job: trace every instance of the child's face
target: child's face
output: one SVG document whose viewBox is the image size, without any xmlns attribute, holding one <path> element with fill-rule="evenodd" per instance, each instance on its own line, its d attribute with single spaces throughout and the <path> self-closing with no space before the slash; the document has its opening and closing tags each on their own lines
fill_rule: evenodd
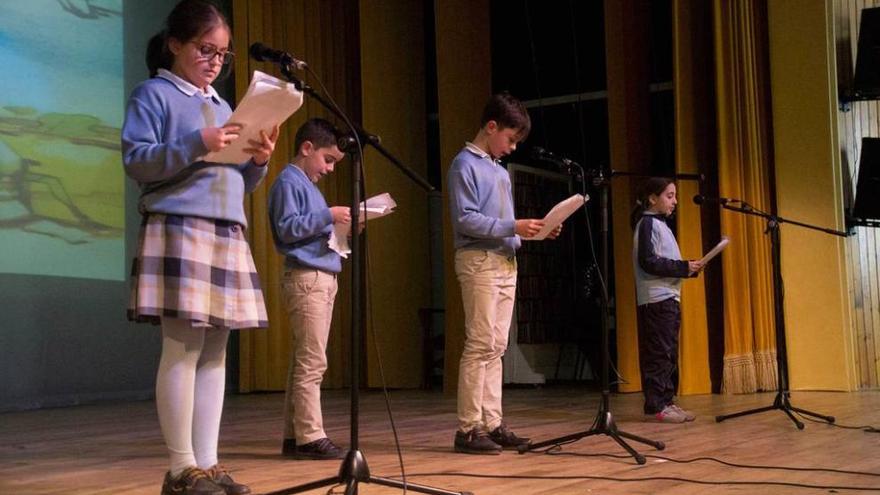
<svg viewBox="0 0 880 495">
<path fill-rule="evenodd" d="M 169 48 L 174 55 L 174 63 L 172 67 L 172 71 L 197 87 L 204 89 L 216 79 L 220 72 L 223 65 L 222 61 L 225 56 L 229 42 L 229 34 L 226 26 L 218 26 L 198 38 L 184 42 L 171 38 L 169 42 Z"/>
<path fill-rule="evenodd" d="M 487 144 L 488 150 L 485 150 L 495 159 L 499 159 L 509 154 L 514 151 L 521 137 L 520 130 L 512 128 L 500 128 L 496 121 L 489 121 L 486 125 L 486 132 L 488 140 Z"/>
<path fill-rule="evenodd" d="M 316 183 L 327 174 L 334 171 L 335 164 L 343 159 L 344 155 L 336 145 L 326 147 L 316 148 L 311 141 L 305 141 L 301 146 L 299 151 L 300 159 L 297 164 L 306 174 L 312 182 Z"/>
<path fill-rule="evenodd" d="M 674 183 L 670 183 L 660 195 L 649 195 L 648 200 L 650 205 L 648 209 L 649 211 L 666 216 L 671 215 L 674 211 L 677 204 L 676 191 L 676 187 Z"/>
</svg>

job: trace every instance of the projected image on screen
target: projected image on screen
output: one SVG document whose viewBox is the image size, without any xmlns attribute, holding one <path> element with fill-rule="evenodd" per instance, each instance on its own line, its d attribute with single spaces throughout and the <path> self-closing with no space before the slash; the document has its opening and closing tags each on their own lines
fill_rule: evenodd
<svg viewBox="0 0 880 495">
<path fill-rule="evenodd" d="M 33 0 L 0 2 L 0 122 L 0 272 L 114 280 L 124 280 L 124 176 L 120 160 L 119 134 L 124 111 L 122 25 L 122 0 Z"/>
</svg>

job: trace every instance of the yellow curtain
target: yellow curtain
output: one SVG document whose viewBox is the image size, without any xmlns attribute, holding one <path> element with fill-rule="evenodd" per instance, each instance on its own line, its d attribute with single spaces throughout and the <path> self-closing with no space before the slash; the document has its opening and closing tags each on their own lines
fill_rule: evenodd
<svg viewBox="0 0 880 495">
<path fill-rule="evenodd" d="M 647 25 L 649 13 L 640 3 L 605 1 L 610 150 L 612 169 L 649 174 L 647 164 L 651 162 L 650 115 Z M 614 263 L 618 368 L 625 381 L 618 386 L 623 393 L 641 391 L 639 376 L 635 289 L 631 254 L 633 237 L 629 216 L 634 203 L 634 189 L 641 180 L 618 177 L 612 181 L 613 242 L 616 247 Z M 690 39 L 699 21 L 691 19 L 692 10 L 701 8 L 699 0 L 682 0 L 674 3 L 674 25 L 675 94 L 677 173 L 696 173 L 700 155 L 697 149 L 702 145 L 699 102 L 694 93 L 702 69 L 694 59 L 693 52 L 703 48 Z M 684 282 L 682 298 L 682 321 L 679 360 L 679 389 L 682 394 L 711 393 L 704 286 L 701 279 Z M 696 206 L 682 199 L 678 210 L 679 242 L 685 258 L 698 258 L 702 251 L 702 233 L 700 227 L 700 213 Z M 678 181 L 679 198 L 690 198 L 699 191 L 697 182 Z"/>
<path fill-rule="evenodd" d="M 319 75 L 340 105 L 348 111 L 359 109 L 359 90 L 357 64 L 346 64 L 353 58 L 349 49 L 351 37 L 357 37 L 356 3 L 344 0 L 233 0 L 233 32 L 236 52 L 235 71 L 236 95 L 244 95 L 253 70 L 259 70 L 283 78 L 275 66 L 253 61 L 247 55 L 249 45 L 258 40 L 277 49 L 290 51 L 308 62 L 313 71 Z M 240 391 L 283 391 L 288 366 L 290 331 L 280 291 L 280 279 L 283 260 L 275 251 L 268 222 L 266 203 L 268 191 L 275 178 L 295 154 L 292 148 L 296 129 L 310 117 L 333 118 L 315 101 L 307 97 L 303 107 L 283 125 L 266 179 L 247 200 L 250 227 L 248 233 L 257 269 L 260 275 L 267 306 L 270 327 L 266 330 L 240 331 Z M 344 386 L 347 375 L 343 365 L 348 348 L 350 321 L 348 305 L 340 303 L 350 298 L 350 273 L 344 264 L 328 347 L 328 370 L 323 381 L 326 387 Z M 346 161 L 337 171 L 321 181 L 320 187 L 329 204 L 347 204 L 349 196 L 349 168 Z"/>
<path fill-rule="evenodd" d="M 446 175 L 453 159 L 466 141 L 472 139 L 478 130 L 482 109 L 491 94 L 491 59 L 489 30 L 490 11 L 489 0 L 435 0 L 438 107 L 440 134 L 440 154 L 443 190 L 446 191 Z M 455 395 L 457 388 L 459 362 L 464 346 L 464 316 L 460 288 L 454 270 L 454 253 L 451 222 L 449 216 L 448 195 L 443 196 L 445 322 L 444 392 L 448 395 Z"/>
<path fill-rule="evenodd" d="M 650 75 L 648 34 L 650 30 L 649 11 L 643 3 L 605 0 L 606 68 L 607 74 L 609 145 L 610 163 L 613 170 L 648 174 L 647 168 L 651 161 L 650 99 L 649 90 Z M 633 232 L 630 223 L 630 214 L 634 206 L 635 190 L 640 180 L 618 177 L 612 180 L 611 201 L 611 216 L 614 252 L 614 265 L 608 269 L 615 275 L 615 318 L 618 370 L 623 379 L 618 388 L 623 392 L 635 392 L 641 390 L 637 337 L 636 294 L 632 262 Z"/>
<path fill-rule="evenodd" d="M 705 101 L 707 83 L 703 63 L 709 50 L 704 43 L 701 21 L 709 14 L 708 7 L 703 0 L 674 0 L 673 5 L 673 76 L 674 80 L 676 172 L 694 174 L 699 173 L 698 166 L 705 161 L 706 151 L 705 120 L 711 117 L 710 102 Z M 679 390 L 682 395 L 705 393 L 711 393 L 705 284 L 702 274 L 698 279 L 685 281 L 682 286 L 682 318 L 679 351 Z M 693 259 L 702 256 L 702 233 L 699 207 L 688 199 L 699 193 L 699 183 L 695 181 L 678 181 L 679 205 L 677 209 L 678 241 L 684 258 Z"/>
<path fill-rule="evenodd" d="M 771 162 L 769 104 L 769 72 L 766 56 L 766 5 L 764 0 L 714 0 L 715 65 L 718 131 L 719 192 L 721 196 L 741 199 L 764 211 L 771 210 L 770 177 Z M 762 219 L 721 209 L 721 230 L 732 242 L 722 257 L 725 337 L 724 376 L 722 388 L 723 393 L 748 393 L 760 389 L 767 390 L 776 388 L 775 343 L 771 263 L 769 237 L 764 234 L 765 223 Z"/>
</svg>

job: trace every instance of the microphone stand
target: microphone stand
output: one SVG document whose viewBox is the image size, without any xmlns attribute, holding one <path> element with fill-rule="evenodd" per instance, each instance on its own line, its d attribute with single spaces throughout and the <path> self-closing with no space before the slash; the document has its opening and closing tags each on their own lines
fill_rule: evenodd
<svg viewBox="0 0 880 495">
<path fill-rule="evenodd" d="M 608 202 L 611 179 L 616 176 L 645 177 L 649 176 L 633 173 L 610 170 L 607 176 L 601 170 L 591 171 L 592 185 L 599 190 L 600 206 L 601 277 L 602 281 L 601 322 L 602 327 L 601 342 L 602 351 L 601 366 L 601 398 L 598 411 L 590 429 L 544 441 L 520 446 L 517 451 L 522 455 L 526 451 L 573 442 L 585 437 L 597 435 L 605 435 L 611 437 L 641 465 L 646 463 L 646 458 L 630 446 L 624 438 L 652 446 L 658 450 L 664 450 L 665 446 L 663 442 L 652 440 L 620 430 L 617 426 L 610 408 L 609 355 L 609 337 L 610 331 L 609 298 L 607 292 L 607 281 L 609 253 Z M 701 180 L 701 176 L 696 174 L 677 174 L 675 178 L 686 180 Z"/>
<path fill-rule="evenodd" d="M 345 485 L 344 495 L 358 495 L 358 483 L 371 483 L 433 495 L 471 495 L 471 492 L 458 492 L 386 478 L 371 475 L 364 455 L 359 449 L 359 410 L 361 315 L 361 248 L 358 234 L 354 230 L 351 241 L 352 275 L 351 312 L 350 388 L 351 401 L 350 408 L 350 448 L 345 457 L 336 476 L 321 479 L 296 486 L 267 493 L 266 495 L 284 495 L 304 492 L 331 485 Z M 336 104 L 331 104 L 320 94 L 292 74 L 291 64 L 279 64 L 283 75 L 300 90 L 312 97 L 324 107 L 342 120 L 351 128 L 358 146 L 349 152 L 353 162 L 352 179 L 351 222 L 353 226 L 358 226 L 360 210 L 362 142 L 371 145 L 415 182 L 428 191 L 434 191 L 433 186 L 415 172 L 404 165 L 380 145 L 378 137 L 367 132 L 359 126 L 352 123 Z"/>
<path fill-rule="evenodd" d="M 804 424 L 793 415 L 792 411 L 823 420 L 830 424 L 835 423 L 835 418 L 792 406 L 790 400 L 788 377 L 787 354 L 783 300 L 784 292 L 784 286 L 781 273 L 781 257 L 780 226 L 783 222 L 847 238 L 848 233 L 787 219 L 758 210 L 744 201 L 733 200 L 741 206 L 733 206 L 728 203 L 720 205 L 725 209 L 763 218 L 768 223 L 765 233 L 769 233 L 771 242 L 773 287 L 774 291 L 774 308 L 777 354 L 776 352 L 777 375 L 777 393 L 772 405 L 725 415 L 716 416 L 716 422 L 721 422 L 727 419 L 764 412 L 771 410 L 781 410 L 793 421 L 799 430 L 804 430 Z"/>
</svg>

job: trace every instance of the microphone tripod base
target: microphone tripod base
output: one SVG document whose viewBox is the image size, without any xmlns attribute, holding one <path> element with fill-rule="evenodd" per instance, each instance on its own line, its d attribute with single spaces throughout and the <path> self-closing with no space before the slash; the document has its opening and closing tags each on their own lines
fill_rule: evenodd
<svg viewBox="0 0 880 495">
<path fill-rule="evenodd" d="M 432 495 L 474 495 L 470 492 L 450 491 L 393 479 L 371 476 L 365 457 L 359 450 L 350 450 L 341 464 L 338 476 L 313 481 L 308 483 L 267 493 L 263 495 L 283 495 L 306 492 L 327 486 L 338 485 L 345 485 L 344 495 L 358 495 L 358 483 L 370 483 Z"/>
<path fill-rule="evenodd" d="M 642 465 L 646 463 L 646 458 L 630 446 L 624 439 L 631 440 L 652 446 L 658 450 L 665 450 L 665 443 L 652 440 L 620 430 L 614 421 L 612 413 L 608 408 L 608 392 L 603 392 L 602 404 L 596 418 L 594 425 L 591 429 L 540 442 L 518 447 L 518 451 L 521 455 L 528 451 L 550 446 L 555 446 L 576 441 L 586 437 L 597 435 L 606 435 L 610 437 L 632 456 L 638 464 Z"/>
<path fill-rule="evenodd" d="M 831 424 L 835 423 L 835 417 L 820 414 L 792 406 L 790 402 L 790 394 L 787 392 L 778 392 L 772 405 L 743 411 L 726 415 L 720 415 L 715 417 L 717 423 L 729 419 L 759 413 L 772 410 L 781 410 L 791 419 L 799 430 L 803 430 L 805 426 L 803 422 L 799 421 L 792 413 L 792 411 L 819 419 Z"/>
</svg>

